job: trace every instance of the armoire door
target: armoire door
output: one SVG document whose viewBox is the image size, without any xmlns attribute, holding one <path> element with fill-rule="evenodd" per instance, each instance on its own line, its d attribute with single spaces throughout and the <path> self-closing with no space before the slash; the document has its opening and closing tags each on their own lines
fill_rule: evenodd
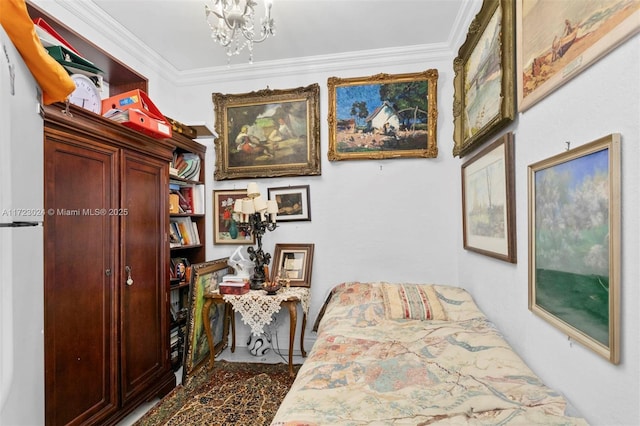
<svg viewBox="0 0 640 426">
<path fill-rule="evenodd" d="M 45 205 L 44 233 L 45 237 L 44 328 L 45 352 L 45 416 L 47 425 L 94 423 L 118 410 L 118 356 L 114 269 L 117 260 L 113 242 L 117 239 L 118 218 L 102 213 L 115 206 L 118 196 L 118 150 L 86 141 L 59 140 L 48 135 L 45 141 Z"/>
<path fill-rule="evenodd" d="M 168 351 L 166 284 L 168 250 L 165 236 L 168 225 L 168 163 L 124 150 L 122 164 L 120 217 L 121 223 L 120 315 L 122 396 L 124 404 L 133 399 L 170 370 Z"/>
</svg>

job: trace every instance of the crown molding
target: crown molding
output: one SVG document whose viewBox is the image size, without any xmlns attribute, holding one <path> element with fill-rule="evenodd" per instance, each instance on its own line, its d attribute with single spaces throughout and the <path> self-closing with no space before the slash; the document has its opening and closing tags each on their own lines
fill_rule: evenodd
<svg viewBox="0 0 640 426">
<path fill-rule="evenodd" d="M 466 36 L 468 25 L 476 14 L 481 0 L 465 2 L 462 7 L 446 43 L 416 45 L 397 48 L 367 50 L 328 55 L 304 57 L 284 60 L 266 61 L 250 64 L 235 64 L 231 66 L 212 67 L 183 71 L 177 70 L 174 66 L 136 37 L 118 22 L 91 1 L 63 0 L 54 1 L 75 16 L 111 43 L 114 48 L 121 49 L 126 54 L 157 72 L 159 76 L 181 87 L 194 85 L 243 80 L 250 80 L 318 72 L 381 68 L 402 65 L 427 64 L 434 61 L 447 60 L 454 58 L 460 45 Z"/>
</svg>

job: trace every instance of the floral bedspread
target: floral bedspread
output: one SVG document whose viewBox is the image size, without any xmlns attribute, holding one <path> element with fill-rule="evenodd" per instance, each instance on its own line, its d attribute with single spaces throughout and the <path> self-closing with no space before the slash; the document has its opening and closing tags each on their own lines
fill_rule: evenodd
<svg viewBox="0 0 640 426">
<path fill-rule="evenodd" d="M 524 425 L 585 425 L 585 420 L 564 415 L 566 402 L 561 395 L 544 385 L 505 341 L 501 334 L 477 307 L 469 294 L 461 288 L 434 285 L 436 292 L 448 319 L 424 321 L 408 319 L 386 320 L 380 283 L 363 283 L 353 282 L 340 284 L 334 289 L 319 326 L 317 340 L 300 370 L 294 383 L 275 416 L 271 426 L 316 425 L 419 425 L 423 424 Z"/>
</svg>

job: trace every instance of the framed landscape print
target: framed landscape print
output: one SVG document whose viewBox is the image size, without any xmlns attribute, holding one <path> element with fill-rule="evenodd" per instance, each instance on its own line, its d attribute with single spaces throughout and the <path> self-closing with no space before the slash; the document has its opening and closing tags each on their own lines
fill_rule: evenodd
<svg viewBox="0 0 640 426">
<path fill-rule="evenodd" d="M 342 78 L 332 77 L 328 78 L 329 100 L 329 148 L 328 157 L 330 161 L 357 159 L 383 159 L 411 157 L 436 158 L 438 153 L 436 136 L 437 112 L 437 87 L 438 71 L 433 68 L 424 72 L 392 75 L 382 74 L 359 78 Z"/>
<path fill-rule="evenodd" d="M 214 244 L 231 244 L 235 245 L 240 244 L 255 244 L 255 238 L 251 233 L 247 233 L 238 228 L 238 224 L 234 216 L 233 211 L 235 200 L 247 197 L 247 192 L 245 188 L 244 190 L 213 190 L 214 234 Z"/>
<path fill-rule="evenodd" d="M 514 58 L 515 39 L 514 8 L 512 0 L 484 0 L 482 7 L 470 25 L 467 36 L 454 61 L 454 103 L 453 107 L 454 125 L 454 144 L 453 155 L 462 157 L 488 140 L 490 136 L 513 121 L 515 115 Z"/>
<path fill-rule="evenodd" d="M 615 364 L 619 363 L 620 316 L 620 258 L 621 254 L 620 229 L 621 188 L 620 175 L 620 134 L 612 134 L 529 166 L 528 171 L 529 207 L 529 309 L 569 336 Z"/>
<path fill-rule="evenodd" d="M 183 384 L 187 384 L 198 369 L 205 365 L 210 353 L 202 316 L 204 301 L 204 294 L 217 289 L 224 275 L 229 274 L 230 270 L 227 263 L 228 257 L 193 265 L 192 278 L 189 294 L 190 299 L 188 320 L 185 336 L 185 353 L 183 369 Z M 221 330 L 223 324 L 224 304 L 216 304 L 210 311 L 211 330 Z M 215 332 L 215 336 L 222 336 L 222 332 Z"/>
<path fill-rule="evenodd" d="M 640 2 L 636 0 L 556 1 L 558 0 L 517 0 L 517 51 L 518 109 L 523 112 L 584 70 L 628 38 L 640 31 Z"/>
<path fill-rule="evenodd" d="M 465 249 L 516 264 L 515 196 L 514 157 L 514 146 L 512 133 L 506 133 L 462 165 L 463 245 Z"/>
<path fill-rule="evenodd" d="M 271 280 L 274 281 L 277 276 L 283 279 L 289 279 L 291 287 L 310 287 L 313 261 L 314 248 L 314 244 L 276 244 L 274 252 L 274 257 Z"/>
<path fill-rule="evenodd" d="M 272 188 L 268 188 L 268 199 L 272 199 L 276 200 L 278 207 L 278 212 L 275 219 L 279 222 L 290 221 L 310 221 L 311 217 L 310 200 L 309 185 L 302 185 L 298 186 L 293 186 Z"/>
<path fill-rule="evenodd" d="M 215 180 L 288 176 L 321 175 L 320 157 L 319 96 L 319 84 L 313 84 L 306 87 L 286 90 L 274 90 L 268 89 L 237 95 L 214 93 L 213 98 L 215 113 L 215 126 L 218 137 L 215 141 L 216 159 Z"/>
</svg>

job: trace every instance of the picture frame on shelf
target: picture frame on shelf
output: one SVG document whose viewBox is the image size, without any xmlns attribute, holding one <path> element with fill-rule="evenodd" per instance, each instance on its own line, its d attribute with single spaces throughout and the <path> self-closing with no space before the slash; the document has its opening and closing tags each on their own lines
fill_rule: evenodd
<svg viewBox="0 0 640 426">
<path fill-rule="evenodd" d="M 276 200 L 278 207 L 278 212 L 276 216 L 277 222 L 296 221 L 311 221 L 310 189 L 308 184 L 295 186 L 279 187 L 268 188 L 268 199 Z"/>
<path fill-rule="evenodd" d="M 320 150 L 319 86 L 315 83 L 304 87 L 282 90 L 267 89 L 241 94 L 229 94 L 213 93 L 216 120 L 215 125 L 218 136 L 215 140 L 216 164 L 214 180 L 292 176 L 321 175 Z"/>
<path fill-rule="evenodd" d="M 640 2 L 623 0 L 609 0 L 604 8 L 600 2 L 559 2 L 551 0 L 534 1 L 530 0 L 517 0 L 516 12 L 517 34 L 517 68 L 518 110 L 523 112 L 549 95 L 620 45 L 624 41 L 640 31 Z"/>
<path fill-rule="evenodd" d="M 189 305 L 187 327 L 185 338 L 185 352 L 182 384 L 188 384 L 198 370 L 208 363 L 210 351 L 205 331 L 202 314 L 205 294 L 217 290 L 224 276 L 232 272 L 227 262 L 228 257 L 192 265 L 192 278 L 189 291 Z M 214 335 L 221 337 L 224 317 L 224 305 L 214 305 L 210 311 L 209 318 L 212 330 L 221 330 Z"/>
<path fill-rule="evenodd" d="M 332 77 L 328 78 L 329 102 L 329 146 L 328 157 L 330 161 L 369 159 L 415 158 L 436 158 L 438 153 L 437 142 L 437 90 L 438 70 L 430 69 L 422 72 L 399 74 L 379 74 L 367 77 L 345 78 Z"/>
<path fill-rule="evenodd" d="M 238 190 L 213 190 L 214 234 L 214 244 L 233 244 L 231 245 L 246 244 L 251 245 L 255 244 L 255 237 L 250 233 L 246 233 L 237 227 L 237 223 L 233 216 L 233 209 L 235 201 L 247 197 L 246 189 Z"/>
<path fill-rule="evenodd" d="M 464 249 L 472 251 L 502 260 L 511 263 L 517 263 L 516 246 L 514 144 L 513 134 L 509 132 L 501 136 L 488 146 L 463 164 L 461 168 L 463 223 L 463 243 Z"/>
<path fill-rule="evenodd" d="M 528 169 L 529 223 L 529 285 L 528 304 L 531 311 L 571 338 L 615 364 L 619 364 L 620 326 L 621 199 L 620 153 L 620 134 L 612 134 L 530 165 Z"/>
<path fill-rule="evenodd" d="M 291 287 L 311 287 L 311 281 L 313 261 L 314 247 L 314 243 L 291 243 L 285 244 L 279 243 L 275 245 L 272 271 L 271 272 L 271 280 L 275 281 L 278 276 L 282 279 L 288 279 Z"/>
<path fill-rule="evenodd" d="M 514 66 L 515 30 L 513 1 L 507 0 L 484 0 L 481 8 L 470 25 L 465 42 L 459 49 L 458 55 L 454 60 L 454 102 L 453 106 L 454 126 L 454 144 L 453 155 L 462 157 L 489 140 L 491 136 L 505 127 L 514 120 L 516 108 Z"/>
</svg>

